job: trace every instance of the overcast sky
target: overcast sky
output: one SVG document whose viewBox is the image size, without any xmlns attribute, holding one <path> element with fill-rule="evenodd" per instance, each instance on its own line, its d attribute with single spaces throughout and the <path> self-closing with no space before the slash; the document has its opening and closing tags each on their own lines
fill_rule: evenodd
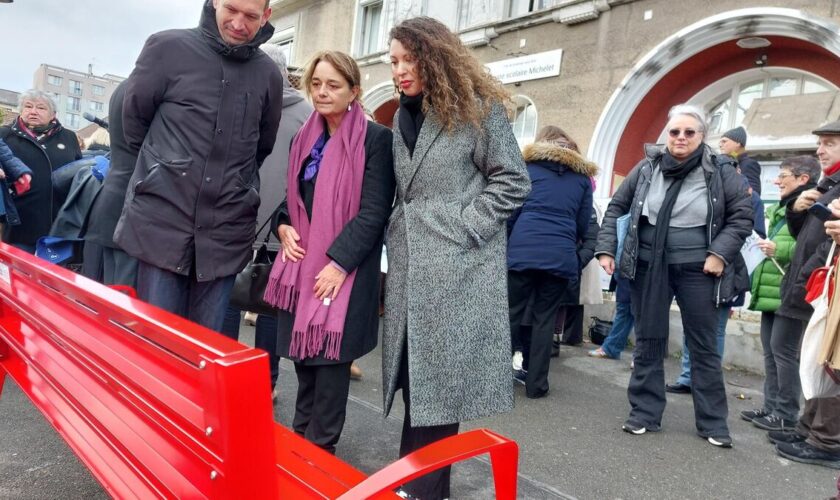
<svg viewBox="0 0 840 500">
<path fill-rule="evenodd" d="M 146 39 L 152 33 L 166 29 L 197 26 L 203 0 L 16 0 L 10 4 L 0 4 L 0 27 L 7 48 L 0 57 L 0 88 L 19 92 L 31 88 L 35 70 L 43 63 L 87 72 L 88 64 L 93 64 L 93 73 L 99 75 L 109 73 L 125 77 L 130 73 Z"/>
</svg>

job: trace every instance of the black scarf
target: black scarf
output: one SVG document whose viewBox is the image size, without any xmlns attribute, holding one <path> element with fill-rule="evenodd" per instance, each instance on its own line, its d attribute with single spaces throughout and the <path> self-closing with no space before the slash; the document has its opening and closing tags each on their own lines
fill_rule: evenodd
<svg viewBox="0 0 840 500">
<path fill-rule="evenodd" d="M 423 95 L 422 93 L 415 96 L 407 96 L 401 93 L 400 98 L 399 129 L 406 145 L 411 155 L 413 156 L 416 143 L 425 118 L 422 108 Z"/>
<path fill-rule="evenodd" d="M 815 188 L 817 184 L 814 180 L 809 178 L 809 182 L 804 185 L 798 187 L 793 191 L 786 196 L 782 197 L 778 204 L 781 206 L 786 206 L 792 202 L 796 200 L 803 191 Z"/>
<path fill-rule="evenodd" d="M 667 237 L 673 208 L 686 176 L 693 170 L 701 165 L 704 147 L 700 146 L 694 153 L 681 163 L 666 151 L 660 160 L 659 167 L 661 174 L 667 179 L 674 179 L 668 188 L 657 216 L 650 262 L 643 290 L 639 318 L 641 326 L 637 331 L 637 356 L 646 359 L 658 360 L 667 357 L 670 302 L 670 290 L 666 249 Z"/>
</svg>

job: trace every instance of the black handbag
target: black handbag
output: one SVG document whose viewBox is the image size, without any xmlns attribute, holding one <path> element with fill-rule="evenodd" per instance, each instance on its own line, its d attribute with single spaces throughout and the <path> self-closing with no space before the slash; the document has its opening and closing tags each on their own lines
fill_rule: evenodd
<svg viewBox="0 0 840 500">
<path fill-rule="evenodd" d="M 591 342 L 597 345 L 602 345 L 605 340 L 608 336 L 611 330 L 613 323 L 610 321 L 602 320 L 594 316 L 591 317 L 592 321 L 588 331 Z"/>
<path fill-rule="evenodd" d="M 263 298 L 272 268 L 273 262 L 268 251 L 268 242 L 271 235 L 270 230 L 259 247 L 255 252 L 252 259 L 241 272 L 237 274 L 230 297 L 230 305 L 244 311 L 254 312 L 258 314 L 275 315 L 277 311 L 275 307 L 265 302 Z M 271 220 L 270 216 L 257 232 L 259 234 Z"/>
</svg>

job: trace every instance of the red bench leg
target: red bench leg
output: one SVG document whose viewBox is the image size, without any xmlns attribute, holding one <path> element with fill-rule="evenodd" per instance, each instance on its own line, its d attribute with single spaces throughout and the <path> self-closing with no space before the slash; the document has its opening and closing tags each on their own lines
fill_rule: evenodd
<svg viewBox="0 0 840 500">
<path fill-rule="evenodd" d="M 4 381 L 6 377 L 6 369 L 4 366 L 4 361 L 7 361 L 9 356 L 9 350 L 8 346 L 4 341 L 0 340 L 0 396 L 2 396 L 2 392 L 4 385 Z"/>
</svg>

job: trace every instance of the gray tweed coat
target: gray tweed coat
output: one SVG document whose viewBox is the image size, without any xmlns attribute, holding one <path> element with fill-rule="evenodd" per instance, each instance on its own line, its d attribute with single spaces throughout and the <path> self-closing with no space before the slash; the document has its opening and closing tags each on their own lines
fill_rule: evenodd
<svg viewBox="0 0 840 500">
<path fill-rule="evenodd" d="M 397 387 L 401 352 L 407 339 L 411 417 L 413 426 L 442 425 L 479 418 L 513 409 L 513 399 L 510 360 L 511 353 L 506 274 L 506 234 L 503 228 L 509 215 L 525 201 L 531 183 L 504 109 L 497 104 L 483 122 L 483 132 L 465 125 L 447 134 L 432 110 L 426 115 L 412 158 L 397 126 L 394 130 L 394 164 L 398 194 L 386 238 L 389 270 L 387 274 L 383 342 L 384 412 L 389 413 Z"/>
</svg>

